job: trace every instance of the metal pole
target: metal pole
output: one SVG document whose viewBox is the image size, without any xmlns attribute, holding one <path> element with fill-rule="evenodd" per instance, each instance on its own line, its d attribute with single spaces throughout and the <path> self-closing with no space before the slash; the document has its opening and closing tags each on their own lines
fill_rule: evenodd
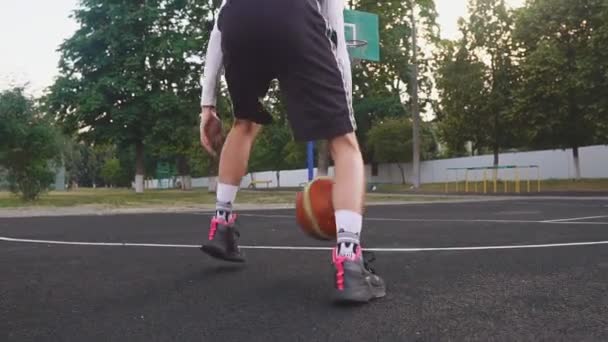
<svg viewBox="0 0 608 342">
<path fill-rule="evenodd" d="M 412 181 L 414 188 L 419 188 L 420 184 L 420 119 L 418 99 L 418 77 L 417 54 L 417 34 L 415 16 L 415 2 L 411 1 L 411 13 L 410 17 L 412 28 L 412 63 L 411 86 L 411 97 L 413 126 L 413 168 Z"/>
<path fill-rule="evenodd" d="M 483 175 L 483 188 L 484 190 L 483 189 L 484 194 L 487 194 L 487 172 L 484 168 Z"/>
<path fill-rule="evenodd" d="M 310 141 L 307 145 L 307 159 L 308 177 L 308 181 L 312 181 L 314 177 L 314 142 Z"/>
<path fill-rule="evenodd" d="M 519 170 L 516 166 L 515 171 L 515 178 L 516 182 L 515 189 L 516 193 L 518 193 L 518 195 L 521 191 L 520 186 L 520 175 Z"/>
<path fill-rule="evenodd" d="M 541 183 L 540 172 L 540 168 L 541 167 L 537 166 L 537 192 L 540 192 L 541 190 Z"/>
</svg>

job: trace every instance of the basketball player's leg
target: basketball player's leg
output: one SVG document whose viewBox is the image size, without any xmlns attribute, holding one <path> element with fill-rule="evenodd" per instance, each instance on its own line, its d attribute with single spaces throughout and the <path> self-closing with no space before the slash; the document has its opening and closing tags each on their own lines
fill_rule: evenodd
<svg viewBox="0 0 608 342">
<path fill-rule="evenodd" d="M 334 162 L 335 176 L 333 196 L 333 205 L 338 214 L 345 212 L 350 212 L 359 217 L 362 215 L 364 203 L 365 189 L 365 181 L 364 164 L 356 135 L 353 132 L 334 138 L 329 141 L 330 154 Z M 359 230 L 360 224 L 356 224 L 355 230 Z M 358 240 L 353 242 L 359 243 Z"/>
<path fill-rule="evenodd" d="M 257 136 L 262 127 L 261 125 L 249 120 L 241 119 L 235 119 L 234 123 L 225 140 L 220 157 L 218 175 L 217 198 L 217 215 L 227 218 L 231 212 L 242 178 L 246 173 L 251 150 Z"/>
<path fill-rule="evenodd" d="M 220 158 L 217 191 L 216 215 L 212 218 L 208 240 L 202 245 L 202 250 L 211 256 L 229 261 L 244 261 L 239 249 L 237 241 L 240 234 L 235 227 L 236 215 L 233 214 L 233 208 L 242 178 L 246 172 L 251 150 L 257 135 L 263 125 L 271 123 L 272 117 L 262 106 L 259 99 L 265 95 L 273 78 L 273 72 L 268 63 L 260 63 L 258 59 L 252 59 L 259 48 L 261 34 L 255 34 L 256 27 L 255 23 L 247 22 L 251 16 L 247 15 L 250 5 L 247 1 L 228 5 L 222 11 L 219 26 L 222 33 L 222 47 L 224 54 L 225 76 L 233 106 L 234 123 L 224 143 Z"/>
<path fill-rule="evenodd" d="M 211 224 L 207 241 L 201 247 L 202 251 L 215 258 L 233 262 L 243 262 L 244 259 L 240 252 L 237 241 L 240 234 L 235 227 L 236 215 L 233 214 L 233 208 L 242 178 L 246 172 L 251 150 L 257 136 L 262 126 L 250 120 L 236 118 L 232 127 L 226 138 L 220 156 L 218 178 L 216 193 L 216 210 L 215 215 L 211 220 Z"/>
<path fill-rule="evenodd" d="M 372 271 L 363 257 L 361 245 L 362 213 L 365 184 L 364 167 L 361 154 L 355 134 L 356 125 L 350 100 L 351 96 L 343 72 L 349 63 L 337 57 L 335 36 L 328 32 L 327 24 L 312 1 L 301 3 L 309 5 L 298 10 L 300 21 L 295 17 L 293 30 L 297 31 L 306 30 L 293 35 L 288 51 L 292 52 L 288 69 L 280 75 L 281 89 L 285 92 L 289 119 L 295 139 L 302 141 L 328 140 L 335 167 L 334 188 L 332 196 L 335 210 L 337 235 L 336 247 L 333 252 L 333 261 L 335 266 L 336 292 L 337 298 L 341 300 L 363 302 L 385 295 L 384 281 Z"/>
</svg>

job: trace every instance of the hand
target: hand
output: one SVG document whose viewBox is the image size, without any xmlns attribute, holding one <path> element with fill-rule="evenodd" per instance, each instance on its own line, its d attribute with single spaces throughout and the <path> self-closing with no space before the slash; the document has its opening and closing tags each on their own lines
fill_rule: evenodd
<svg viewBox="0 0 608 342">
<path fill-rule="evenodd" d="M 200 128 L 200 140 L 202 145 L 213 157 L 217 157 L 219 148 L 220 149 L 223 142 L 222 129 L 222 125 L 214 107 L 204 106 L 200 115 L 201 119 Z"/>
</svg>

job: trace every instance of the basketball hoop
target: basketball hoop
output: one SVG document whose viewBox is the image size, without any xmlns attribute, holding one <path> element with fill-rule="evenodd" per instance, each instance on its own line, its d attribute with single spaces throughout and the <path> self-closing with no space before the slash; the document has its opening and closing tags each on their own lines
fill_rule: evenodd
<svg viewBox="0 0 608 342">
<path fill-rule="evenodd" d="M 352 66 L 357 66 L 361 63 L 361 59 L 359 58 L 353 57 L 354 54 L 358 55 L 362 55 L 368 45 L 368 42 L 364 40 L 351 39 L 346 41 L 347 48 L 349 53 L 350 58 Z"/>
</svg>

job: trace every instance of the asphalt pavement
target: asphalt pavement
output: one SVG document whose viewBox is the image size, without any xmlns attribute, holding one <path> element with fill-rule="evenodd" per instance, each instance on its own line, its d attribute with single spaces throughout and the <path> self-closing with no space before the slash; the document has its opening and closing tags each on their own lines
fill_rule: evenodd
<svg viewBox="0 0 608 342">
<path fill-rule="evenodd" d="M 467 203 L 436 203 L 371 207 L 366 211 L 363 235 L 364 248 L 376 250 L 375 270 L 387 281 L 387 296 L 368 305 L 338 306 L 331 298 L 332 282 L 330 244 L 309 239 L 296 226 L 293 210 L 242 211 L 240 227 L 247 264 L 229 264 L 210 259 L 197 248 L 207 234 L 208 214 L 188 213 L 16 218 L 0 218 L 0 341 L 542 341 L 608 341 L 608 200 L 528 199 Z"/>
</svg>

